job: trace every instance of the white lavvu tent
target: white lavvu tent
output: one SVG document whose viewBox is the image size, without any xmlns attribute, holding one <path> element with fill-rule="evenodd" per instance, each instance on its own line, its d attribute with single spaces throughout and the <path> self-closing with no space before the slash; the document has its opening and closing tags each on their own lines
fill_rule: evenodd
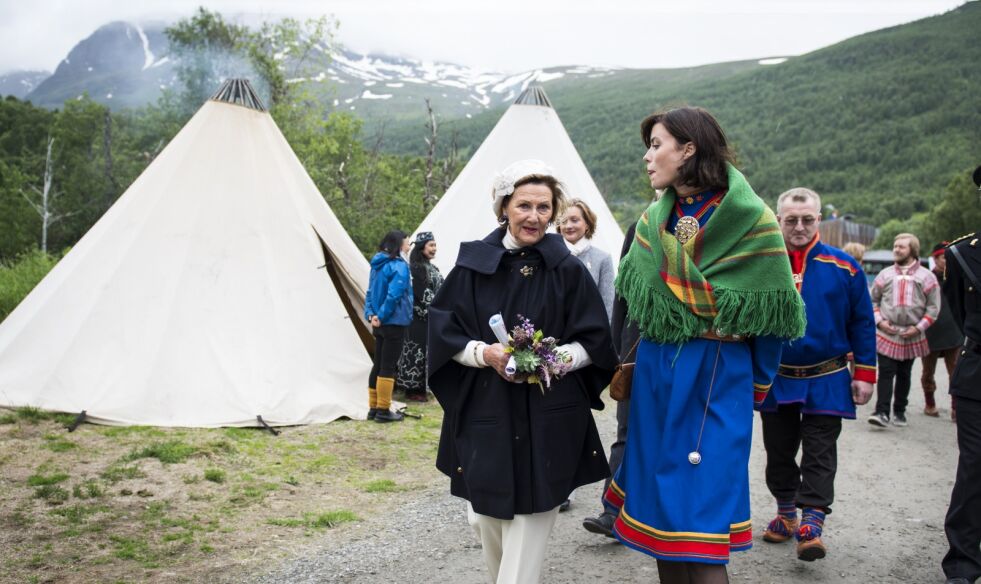
<svg viewBox="0 0 981 584">
<path fill-rule="evenodd" d="M 583 199 L 596 214 L 598 225 L 592 243 L 612 255 L 616 266 L 623 239 L 623 233 L 570 139 L 562 123 L 541 87 L 533 86 L 525 90 L 504 114 L 456 179 L 417 229 L 417 232 L 432 231 L 439 249 L 434 262 L 445 275 L 455 265 L 460 243 L 483 238 L 498 225 L 492 209 L 492 188 L 495 175 L 513 162 L 524 159 L 539 159 L 549 165 L 566 187 L 569 197 Z"/>
<path fill-rule="evenodd" d="M 366 384 L 371 365 L 361 311 L 370 267 L 339 223 L 274 122 L 245 80 L 228 81 L 196 114 L 120 198 L 0 326 L 0 405 L 79 413 L 98 423 L 197 427 L 279 425 L 327 422 L 342 416 L 364 419 L 368 410 Z"/>
</svg>

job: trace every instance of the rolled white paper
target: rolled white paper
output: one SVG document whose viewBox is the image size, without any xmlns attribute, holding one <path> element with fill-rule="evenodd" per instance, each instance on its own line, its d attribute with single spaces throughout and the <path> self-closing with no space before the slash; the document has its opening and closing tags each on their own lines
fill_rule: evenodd
<svg viewBox="0 0 981 584">
<path fill-rule="evenodd" d="M 489 319 L 489 326 L 500 344 L 505 346 L 509 346 L 510 342 L 503 318 L 499 312 Z M 511 356 L 505 368 L 505 372 L 509 375 L 513 375 L 517 372 L 515 358 Z"/>
</svg>

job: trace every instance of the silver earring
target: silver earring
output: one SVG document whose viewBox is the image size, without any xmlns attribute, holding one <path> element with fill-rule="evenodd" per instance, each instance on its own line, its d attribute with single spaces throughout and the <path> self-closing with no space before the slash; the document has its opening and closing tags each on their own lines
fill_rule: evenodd
<svg viewBox="0 0 981 584">
<path fill-rule="evenodd" d="M 499 225 L 503 226 L 507 224 L 508 220 L 507 216 L 506 214 L 502 214 L 498 221 Z"/>
</svg>

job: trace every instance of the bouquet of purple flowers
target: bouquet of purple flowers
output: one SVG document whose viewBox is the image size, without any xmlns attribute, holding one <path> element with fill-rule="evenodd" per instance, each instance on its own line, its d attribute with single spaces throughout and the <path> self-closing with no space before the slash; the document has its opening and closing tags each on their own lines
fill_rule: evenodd
<svg viewBox="0 0 981 584">
<path fill-rule="evenodd" d="M 552 379 L 559 379 L 568 372 L 571 366 L 571 358 L 568 354 L 556 350 L 558 339 L 550 336 L 546 338 L 541 330 L 536 330 L 534 325 L 526 318 L 519 314 L 518 317 L 520 324 L 514 327 L 510 336 L 510 344 L 504 350 L 513 357 L 518 373 L 527 374 L 527 383 L 537 383 L 543 393 L 550 388 Z"/>
</svg>

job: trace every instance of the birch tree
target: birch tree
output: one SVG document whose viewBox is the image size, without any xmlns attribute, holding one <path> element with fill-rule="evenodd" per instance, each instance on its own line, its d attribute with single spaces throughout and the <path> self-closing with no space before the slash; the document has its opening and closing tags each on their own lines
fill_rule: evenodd
<svg viewBox="0 0 981 584">
<path fill-rule="evenodd" d="M 48 232 L 51 226 L 64 218 L 74 215 L 74 212 L 58 213 L 55 209 L 55 202 L 62 192 L 53 188 L 54 180 L 54 163 L 53 150 L 54 138 L 49 136 L 47 140 L 46 156 L 42 184 L 40 188 L 35 185 L 29 185 L 34 193 L 33 197 L 22 190 L 21 193 L 27 201 L 40 217 L 42 226 L 41 241 L 41 251 L 47 253 Z"/>
</svg>

